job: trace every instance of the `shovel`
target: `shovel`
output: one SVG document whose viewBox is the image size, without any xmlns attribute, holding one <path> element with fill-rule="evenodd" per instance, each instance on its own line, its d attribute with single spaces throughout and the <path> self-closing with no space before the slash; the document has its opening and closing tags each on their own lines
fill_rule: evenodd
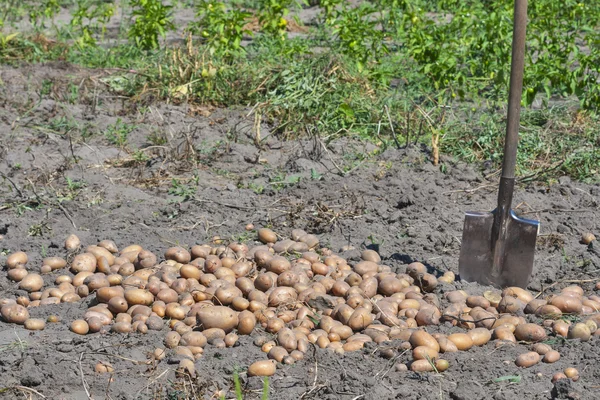
<svg viewBox="0 0 600 400">
<path fill-rule="evenodd" d="M 539 230 L 539 222 L 518 217 L 511 208 L 515 179 L 515 172 L 522 89 L 523 85 L 525 43 L 527 16 L 527 0 L 515 0 L 510 81 L 507 124 L 502 173 L 499 185 L 497 208 L 491 212 L 466 212 L 464 224 L 459 264 L 459 279 L 502 288 L 512 286 L 526 288 L 532 273 L 536 240 Z"/>
</svg>

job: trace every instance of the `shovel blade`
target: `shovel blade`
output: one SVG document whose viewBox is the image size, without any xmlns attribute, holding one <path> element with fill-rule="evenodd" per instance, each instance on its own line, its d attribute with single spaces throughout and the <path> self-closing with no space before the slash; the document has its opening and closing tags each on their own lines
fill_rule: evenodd
<svg viewBox="0 0 600 400">
<path fill-rule="evenodd" d="M 500 269 L 499 273 L 494 273 L 493 265 L 494 255 L 494 240 L 492 236 L 492 229 L 494 222 L 495 210 L 491 212 L 467 212 L 465 218 L 459 263 L 459 271 L 460 279 L 469 282 L 476 282 L 501 288 L 512 286 L 527 288 L 533 269 L 535 248 L 539 225 L 538 221 L 520 218 L 511 210 L 507 223 L 506 240 L 504 250 L 504 262 Z"/>
</svg>

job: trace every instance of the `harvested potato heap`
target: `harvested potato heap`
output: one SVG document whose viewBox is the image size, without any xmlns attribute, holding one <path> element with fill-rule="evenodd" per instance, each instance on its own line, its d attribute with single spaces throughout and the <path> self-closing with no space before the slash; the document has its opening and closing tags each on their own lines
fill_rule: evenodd
<svg viewBox="0 0 600 400">
<path fill-rule="evenodd" d="M 11 253 L 6 263 L 8 277 L 30 295 L 0 300 L 2 320 L 33 330 L 45 329 L 45 320 L 29 318 L 28 308 L 64 302 L 77 302 L 89 296 L 94 298 L 82 319 L 70 321 L 70 330 L 81 335 L 103 332 L 129 333 L 163 329 L 166 321 L 170 330 L 165 336 L 164 345 L 168 350 L 158 348 L 149 355 L 154 360 L 161 360 L 169 350 L 181 356 L 180 370 L 195 375 L 194 360 L 198 360 L 207 344 L 219 348 L 235 346 L 240 335 L 250 335 L 259 324 L 268 334 L 255 337 L 254 344 L 261 347 L 268 357 L 249 366 L 248 374 L 252 376 L 274 375 L 278 363 L 291 364 L 302 358 L 312 344 L 339 354 L 359 350 L 368 342 L 382 343 L 398 340 L 399 345 L 381 346 L 381 356 L 394 359 L 401 351 L 412 351 L 412 362 L 396 365 L 396 370 L 443 371 L 450 366 L 439 354 L 465 350 L 496 340 L 496 345 L 520 342 L 532 343 L 530 349 L 514 360 L 519 367 L 529 367 L 541 361 L 553 364 L 560 358 L 560 354 L 543 343 L 548 334 L 586 341 L 598 334 L 600 296 L 586 296 L 579 286 L 568 286 L 559 293 L 539 299 L 521 288 L 508 288 L 500 292 L 487 291 L 483 296 L 471 295 L 461 290 L 447 291 L 441 296 L 433 292 L 440 283 L 453 284 L 454 275 L 451 271 L 438 278 L 428 272 L 422 263 L 415 262 L 407 266 L 404 273 L 393 273 L 374 250 L 363 250 L 361 261 L 351 265 L 343 258 L 324 248 L 318 249 L 318 238 L 301 230 L 293 230 L 291 239 L 280 240 L 272 230 L 258 229 L 258 238 L 264 244 L 249 248 L 241 243 L 196 245 L 189 250 L 179 247 L 168 248 L 161 263 L 156 255 L 136 244 L 119 250 L 113 241 L 105 240 L 80 252 L 80 240 L 72 234 L 65 243 L 71 262 L 59 257 L 44 258 L 40 273 L 46 274 L 69 267 L 72 274 L 57 275 L 55 287 L 45 288 L 42 276 L 27 269 L 28 257 L 24 252 Z M 441 324 L 454 326 L 450 334 L 428 333 L 426 327 Z M 576 369 L 567 368 L 552 379 L 579 378 Z M 561 318 L 564 314 L 581 315 L 580 322 L 572 324 Z M 98 365 L 98 372 L 110 370 L 107 365 Z M 59 322 L 57 317 L 51 316 L 47 322 Z M 542 325 L 527 321 L 543 320 Z"/>
</svg>

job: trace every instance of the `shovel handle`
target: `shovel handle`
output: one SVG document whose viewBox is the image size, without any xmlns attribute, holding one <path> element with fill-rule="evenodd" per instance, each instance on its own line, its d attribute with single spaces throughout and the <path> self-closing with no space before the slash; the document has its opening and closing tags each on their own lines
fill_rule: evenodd
<svg viewBox="0 0 600 400">
<path fill-rule="evenodd" d="M 502 178 L 514 179 L 515 175 L 517 148 L 519 138 L 520 110 L 523 85 L 525 44 L 527 19 L 527 0 L 515 0 L 514 5 L 514 19 L 512 45 L 512 53 L 510 79 L 508 108 L 507 123 L 502 174 Z"/>
<path fill-rule="evenodd" d="M 503 164 L 498 195 L 498 204 L 492 229 L 493 264 L 491 273 L 494 279 L 498 279 L 503 272 L 504 264 L 507 226 L 510 215 L 514 189 L 517 149 L 519 134 L 521 100 L 523 84 L 525 44 L 527 17 L 527 0 L 515 0 L 514 7 L 514 17 L 511 66 L 507 122 Z"/>
</svg>

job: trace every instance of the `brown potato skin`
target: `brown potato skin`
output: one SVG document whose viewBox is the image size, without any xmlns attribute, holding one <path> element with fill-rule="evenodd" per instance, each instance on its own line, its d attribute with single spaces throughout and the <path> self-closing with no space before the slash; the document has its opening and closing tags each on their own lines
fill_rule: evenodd
<svg viewBox="0 0 600 400">
<path fill-rule="evenodd" d="M 248 368 L 248 376 L 271 376 L 275 374 L 276 370 L 276 363 L 272 360 L 263 360 L 252 363 Z"/>
<path fill-rule="evenodd" d="M 15 303 L 16 304 L 9 304 L 5 305 L 0 308 L 0 314 L 5 321 L 10 323 L 14 323 L 20 325 L 24 325 L 25 321 L 29 319 L 29 314 L 28 310 L 24 307 L 20 305 Z"/>
<path fill-rule="evenodd" d="M 515 363 L 518 367 L 527 368 L 528 368 L 540 362 L 540 356 L 538 353 L 531 351 L 533 352 L 528 352 L 520 355 L 516 358 Z"/>
</svg>

